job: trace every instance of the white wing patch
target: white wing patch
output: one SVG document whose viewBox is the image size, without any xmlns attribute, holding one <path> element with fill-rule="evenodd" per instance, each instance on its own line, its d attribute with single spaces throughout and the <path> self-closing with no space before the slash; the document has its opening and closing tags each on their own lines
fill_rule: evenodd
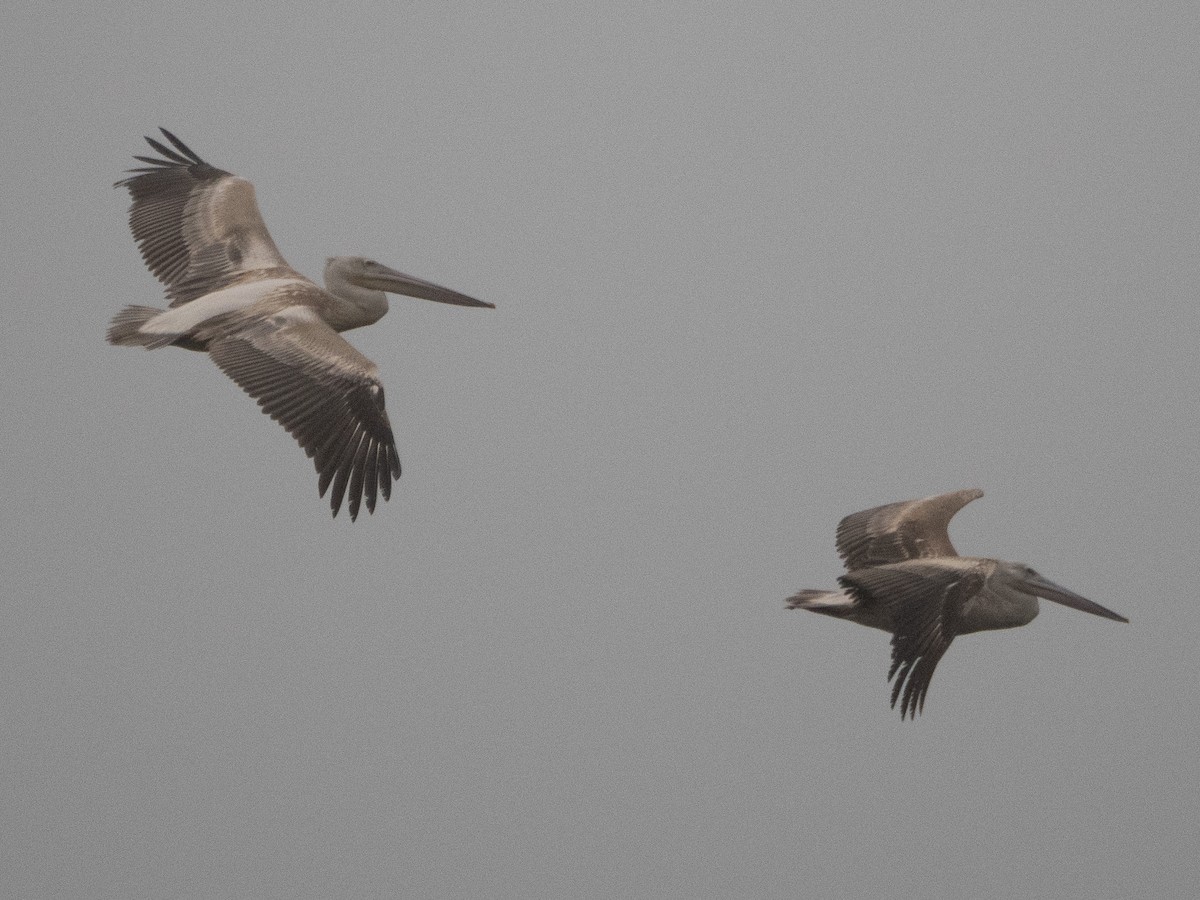
<svg viewBox="0 0 1200 900">
<path fill-rule="evenodd" d="M 269 318 L 271 322 L 281 327 L 292 325 L 313 324 L 317 323 L 326 324 L 310 306 L 295 305 L 284 308 Z"/>
<path fill-rule="evenodd" d="M 300 284 L 307 286 L 307 282 L 293 278 L 275 278 L 240 284 L 208 294 L 184 305 L 165 311 L 146 322 L 139 330 L 142 334 L 170 336 L 186 334 L 202 323 L 216 316 L 247 308 L 278 290 L 289 285 Z"/>
</svg>

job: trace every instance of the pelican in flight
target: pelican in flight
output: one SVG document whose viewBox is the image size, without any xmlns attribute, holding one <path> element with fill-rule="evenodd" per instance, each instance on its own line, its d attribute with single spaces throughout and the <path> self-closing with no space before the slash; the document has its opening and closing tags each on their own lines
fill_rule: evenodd
<svg viewBox="0 0 1200 900">
<path fill-rule="evenodd" d="M 203 352 L 293 436 L 316 465 L 320 497 L 328 490 L 334 517 L 345 498 L 351 519 L 356 519 L 362 500 L 372 513 L 379 493 L 386 501 L 401 470 L 377 367 L 338 333 L 377 322 L 388 310 L 387 292 L 462 306 L 494 308 L 494 305 L 405 274 L 362 256 L 337 256 L 326 260 L 323 290 L 286 263 L 265 227 L 251 182 L 209 165 L 167 129 L 160 129 L 170 146 L 147 136 L 146 140 L 160 157 L 134 156 L 146 165 L 115 184 L 131 192 L 130 227 L 148 270 L 165 285 L 169 309 L 130 305 L 113 317 L 106 336 L 111 344 L 152 349 L 170 345 Z"/>
<path fill-rule="evenodd" d="M 986 558 L 958 556 L 948 536 L 949 521 L 961 508 L 984 494 L 980 489 L 966 489 L 916 500 L 888 504 L 849 515 L 838 526 L 835 544 L 848 572 L 838 578 L 841 591 L 802 590 L 787 600 L 788 609 L 804 609 L 878 628 L 892 634 L 892 661 L 887 679 L 892 680 L 891 706 L 900 700 L 902 719 L 921 712 L 935 666 L 956 636 L 981 631 L 1019 627 L 1032 621 L 1039 613 L 1038 597 L 1120 622 L 1128 619 L 1052 582 L 1023 564 Z"/>
</svg>

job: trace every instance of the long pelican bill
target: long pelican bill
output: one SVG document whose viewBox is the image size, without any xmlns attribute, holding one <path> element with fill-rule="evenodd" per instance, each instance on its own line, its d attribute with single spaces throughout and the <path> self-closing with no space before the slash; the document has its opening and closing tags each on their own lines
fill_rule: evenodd
<svg viewBox="0 0 1200 900">
<path fill-rule="evenodd" d="M 1021 591 L 1082 611 L 1128 624 L 1128 619 L 1051 581 L 1040 575 L 1035 575 L 1013 585 Z"/>
<path fill-rule="evenodd" d="M 105 336 L 111 344 L 152 349 L 171 345 L 208 354 L 219 367 L 294 437 L 316 466 L 320 496 L 329 495 L 333 516 L 344 502 L 353 521 L 363 505 L 370 514 L 381 496 L 386 501 L 401 469 L 377 366 L 342 337 L 340 333 L 375 323 L 388 311 L 387 292 L 463 306 L 491 308 L 495 305 L 402 273 L 362 256 L 334 256 L 325 261 L 324 289 L 288 266 L 267 230 L 250 181 L 210 165 L 172 133 L 162 128 L 164 141 L 146 138 L 158 156 L 135 156 L 143 164 L 116 183 L 131 193 L 130 228 L 148 269 L 165 287 L 170 309 L 129 304 L 113 318 Z"/>
<path fill-rule="evenodd" d="M 493 303 L 482 301 L 427 281 L 406 274 L 377 263 L 372 268 L 371 272 L 355 279 L 364 287 L 401 295 L 455 305 L 484 308 L 496 308 Z"/>
</svg>

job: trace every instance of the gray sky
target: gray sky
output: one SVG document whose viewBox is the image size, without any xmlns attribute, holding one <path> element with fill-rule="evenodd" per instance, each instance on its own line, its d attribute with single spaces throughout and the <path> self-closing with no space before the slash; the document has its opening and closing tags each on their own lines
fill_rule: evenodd
<svg viewBox="0 0 1200 900">
<path fill-rule="evenodd" d="M 25 898 L 290 897 L 1193 897 L 1200 788 L 1196 586 L 1200 188 L 1200 8 L 1192 3 L 846 6 L 838 4 L 464 4 L 128 4 L 23 4 L 0 31 L 5 325 L 0 364 L 4 595 L 0 656 L 0 895 Z M 331 520 L 305 455 L 203 356 L 170 349 L 150 354 L 106 346 L 103 329 L 123 304 L 161 301 L 125 227 L 127 196 L 111 187 L 157 125 L 170 127 L 212 163 L 253 180 L 274 238 L 291 264 L 315 277 L 329 253 L 361 253 L 498 304 L 494 312 L 397 299 L 383 322 L 349 338 L 381 367 L 405 475 L 374 517 Z M 954 521 L 959 551 L 1019 560 L 1133 620 L 1128 627 L 1049 604 L 1028 628 L 959 639 L 939 666 L 922 719 L 906 724 L 888 706 L 886 635 L 782 607 L 794 589 L 834 584 L 836 521 L 863 507 L 975 485 L 989 492 Z"/>
</svg>

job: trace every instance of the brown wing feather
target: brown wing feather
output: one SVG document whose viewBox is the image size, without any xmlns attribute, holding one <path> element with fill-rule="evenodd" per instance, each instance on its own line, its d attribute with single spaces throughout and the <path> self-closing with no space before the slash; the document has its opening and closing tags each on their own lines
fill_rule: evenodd
<svg viewBox="0 0 1200 900">
<path fill-rule="evenodd" d="M 282 276 L 295 275 L 273 242 L 260 213 L 251 182 L 209 165 L 171 133 L 161 128 L 171 147 L 147 136 L 146 140 L 161 157 L 134 157 L 147 165 L 130 171 L 130 176 L 115 183 L 128 189 L 133 200 L 128 217 L 131 231 L 147 267 L 164 285 L 174 307 L 235 283 L 250 272 Z"/>
<path fill-rule="evenodd" d="M 979 592 L 987 576 L 981 566 L 953 567 L 908 562 L 859 570 L 843 575 L 838 581 L 862 604 L 885 604 L 890 611 L 893 625 L 892 660 L 887 679 L 892 682 L 891 707 L 900 699 L 902 718 L 913 717 L 922 711 L 929 685 L 937 665 L 956 635 L 964 603 Z"/>
<path fill-rule="evenodd" d="M 948 525 L 954 514 L 969 502 L 984 495 L 979 489 L 967 489 L 921 499 L 888 504 L 849 515 L 840 522 L 837 531 L 837 549 L 849 571 L 917 559 L 958 556 L 948 536 Z"/>
<path fill-rule="evenodd" d="M 401 468 L 385 406 L 384 391 L 374 364 L 315 316 L 299 321 L 282 313 L 210 342 L 209 351 L 217 365 L 260 404 L 264 411 L 291 433 L 309 457 L 314 459 L 321 497 L 332 486 L 330 502 L 335 517 L 345 496 L 352 521 L 357 517 L 363 499 L 369 512 L 374 511 L 378 494 L 389 500 L 392 481 L 400 476 Z"/>
</svg>

